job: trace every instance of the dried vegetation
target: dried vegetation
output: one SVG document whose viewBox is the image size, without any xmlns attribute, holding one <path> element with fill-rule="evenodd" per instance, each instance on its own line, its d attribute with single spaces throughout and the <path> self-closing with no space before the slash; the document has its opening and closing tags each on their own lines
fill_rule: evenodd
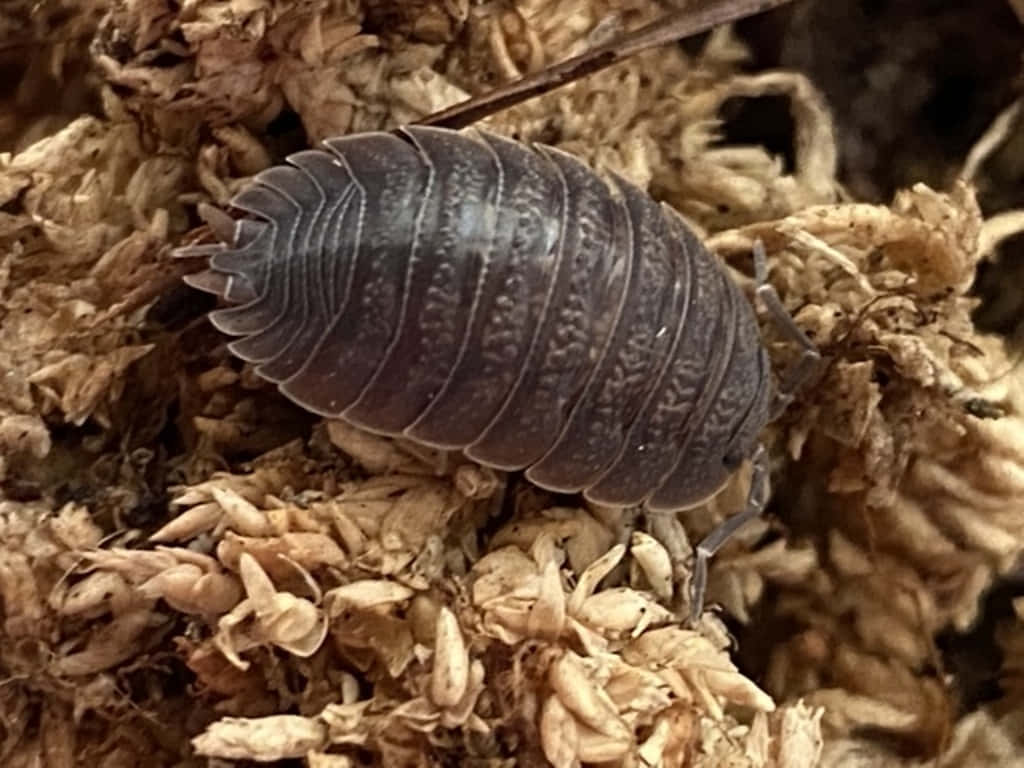
<svg viewBox="0 0 1024 768">
<path fill-rule="evenodd" d="M 693 46 L 652 52 L 487 120 L 491 130 L 561 146 L 603 170 L 617 170 L 683 212 L 744 281 L 750 244 L 760 237 L 770 250 L 773 284 L 829 360 L 819 380 L 769 432 L 777 491 L 772 517 L 749 526 L 717 557 L 709 594 L 731 617 L 748 670 L 739 671 L 726 625 L 712 613 L 685 627 L 689 542 L 743 502 L 745 473 L 713 503 L 666 521 L 552 497 L 455 457 L 384 440 L 299 413 L 228 355 L 168 250 L 197 232 L 196 202 L 226 203 L 247 177 L 317 138 L 406 123 L 662 14 L 653 0 L 522 0 L 517 3 L 224 0 L 62 0 L 38 12 L 16 1 L 0 11 L 4 58 L 21 76 L 1 95 L 0 216 L 0 761 L 9 766 L 216 765 L 218 760 L 304 760 L 308 766 L 763 766 L 1018 765 L 1024 701 L 1024 620 L 1011 616 L 1000 626 L 1001 697 L 968 714 L 935 641 L 941 633 L 971 631 L 988 588 L 1019 566 L 1024 540 L 1024 379 L 1001 341 L 972 325 L 974 271 L 1021 218 L 984 218 L 969 183 L 904 189 L 887 205 L 851 201 L 837 182 L 837 144 L 826 100 L 804 74 L 744 69 L 748 49 L 727 29 Z M 794 124 L 792 167 L 762 147 L 722 142 L 721 115 L 726 103 L 765 96 L 785 98 Z M 766 321 L 764 332 L 780 365 L 792 352 Z M 972 161 L 977 166 L 1009 133 L 998 127 Z"/>
</svg>

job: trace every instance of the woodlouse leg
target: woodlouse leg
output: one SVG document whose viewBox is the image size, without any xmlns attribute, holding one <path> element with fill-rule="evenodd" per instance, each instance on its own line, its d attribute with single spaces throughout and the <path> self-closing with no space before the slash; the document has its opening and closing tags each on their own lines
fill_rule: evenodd
<svg viewBox="0 0 1024 768">
<path fill-rule="evenodd" d="M 690 623 L 696 623 L 702 613 L 708 574 L 708 561 L 740 528 L 763 512 L 770 494 L 770 475 L 768 467 L 767 454 L 763 444 L 759 444 L 751 459 L 753 467 L 749 490 L 744 510 L 724 520 L 709 533 L 696 547 L 691 586 Z"/>
<path fill-rule="evenodd" d="M 790 339 L 801 347 L 801 357 L 783 374 L 773 407 L 772 420 L 787 407 L 798 390 L 803 387 L 812 376 L 820 363 L 821 355 L 816 345 L 795 322 L 784 306 L 774 286 L 768 282 L 768 271 L 766 253 L 762 241 L 758 240 L 753 244 L 753 257 L 755 270 L 756 294 L 776 324 Z"/>
</svg>

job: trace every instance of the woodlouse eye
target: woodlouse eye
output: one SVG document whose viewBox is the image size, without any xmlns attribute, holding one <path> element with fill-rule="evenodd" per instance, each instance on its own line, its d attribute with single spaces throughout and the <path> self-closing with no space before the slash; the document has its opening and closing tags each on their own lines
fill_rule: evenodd
<svg viewBox="0 0 1024 768">
<path fill-rule="evenodd" d="M 723 458 L 723 466 L 731 472 L 737 470 L 743 462 L 745 457 L 743 452 L 738 449 L 732 449 L 727 452 Z"/>
</svg>

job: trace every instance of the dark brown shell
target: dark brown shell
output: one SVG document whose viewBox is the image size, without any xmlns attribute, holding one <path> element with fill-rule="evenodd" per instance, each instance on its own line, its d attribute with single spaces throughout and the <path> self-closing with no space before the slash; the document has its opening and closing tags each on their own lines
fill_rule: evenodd
<svg viewBox="0 0 1024 768">
<path fill-rule="evenodd" d="M 736 286 L 676 213 L 616 176 L 607 183 L 579 161 L 551 147 L 522 145 L 484 132 L 411 127 L 392 133 L 368 133 L 327 140 L 324 149 L 303 152 L 260 174 L 231 204 L 249 215 L 235 223 L 227 246 L 186 249 L 185 253 L 211 252 L 210 271 L 191 278 L 192 284 L 221 295 L 234 306 L 210 314 L 215 326 L 238 338 L 230 348 L 303 408 L 383 434 L 402 435 L 429 445 L 461 450 L 484 465 L 525 472 L 531 481 L 558 492 L 582 492 L 594 502 L 669 510 L 694 505 L 714 493 L 752 450 L 767 419 L 772 390 L 769 365 L 750 306 Z"/>
</svg>

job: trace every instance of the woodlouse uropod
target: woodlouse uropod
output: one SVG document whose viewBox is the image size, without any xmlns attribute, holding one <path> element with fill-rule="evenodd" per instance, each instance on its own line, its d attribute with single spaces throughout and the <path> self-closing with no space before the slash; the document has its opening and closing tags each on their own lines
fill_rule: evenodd
<svg viewBox="0 0 1024 768">
<path fill-rule="evenodd" d="M 521 470 L 541 488 L 581 493 L 595 502 L 669 512 L 698 504 L 716 493 L 746 458 L 757 458 L 748 508 L 719 527 L 698 547 L 694 608 L 699 610 L 707 558 L 766 502 L 768 478 L 757 439 L 784 387 L 776 387 L 752 308 L 741 291 L 677 213 L 615 175 L 606 181 L 567 153 L 541 145 L 528 146 L 481 131 L 460 132 L 423 126 L 338 137 L 259 174 L 231 203 L 247 217 L 209 216 L 222 244 L 184 247 L 181 256 L 209 255 L 209 270 L 186 278 L 191 285 L 219 295 L 234 306 L 210 313 L 215 327 L 238 338 L 229 347 L 299 406 L 385 435 L 401 435 L 429 445 L 462 450 L 475 461 L 506 470 Z M 763 256 L 759 263 L 759 293 L 810 354 L 814 352 L 763 280 Z"/>
</svg>

